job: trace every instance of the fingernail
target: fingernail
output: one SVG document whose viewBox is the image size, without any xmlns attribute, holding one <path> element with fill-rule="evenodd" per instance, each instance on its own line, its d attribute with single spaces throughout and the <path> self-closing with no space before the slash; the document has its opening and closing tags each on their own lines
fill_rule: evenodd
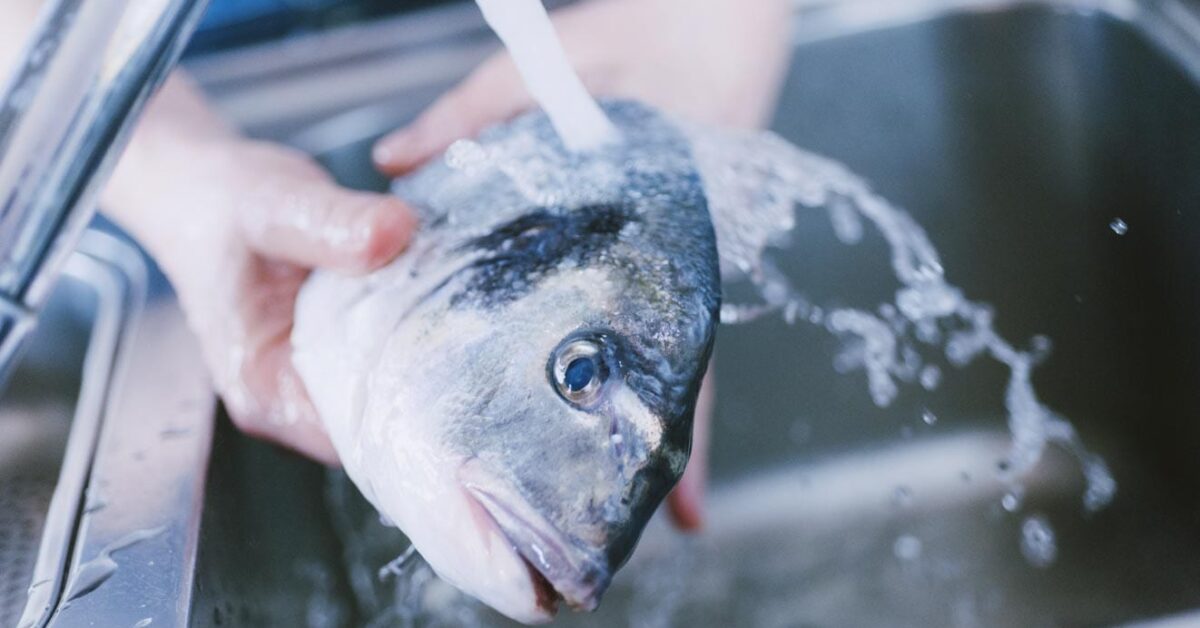
<svg viewBox="0 0 1200 628">
<path fill-rule="evenodd" d="M 392 164 L 396 158 L 395 152 L 388 140 L 382 140 L 373 147 L 372 154 L 372 159 L 377 166 L 387 166 Z"/>
<path fill-rule="evenodd" d="M 380 140 L 373 148 L 372 157 L 376 165 L 388 167 L 402 166 L 407 153 L 411 153 L 410 147 L 415 144 L 415 136 L 410 127 L 396 132 Z"/>
<path fill-rule="evenodd" d="M 398 199 L 385 197 L 380 201 L 372 220 L 371 233 L 364 252 L 366 263 L 369 269 L 377 268 L 391 261 L 406 248 L 417 225 L 415 214 L 410 207 Z"/>
</svg>

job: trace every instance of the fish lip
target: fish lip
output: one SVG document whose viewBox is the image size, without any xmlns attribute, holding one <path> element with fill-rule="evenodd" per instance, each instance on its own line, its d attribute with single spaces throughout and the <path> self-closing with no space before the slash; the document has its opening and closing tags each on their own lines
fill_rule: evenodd
<svg viewBox="0 0 1200 628">
<path fill-rule="evenodd" d="M 553 614 L 555 598 L 548 599 L 538 580 L 552 587 L 555 597 L 559 597 L 575 610 L 594 611 L 612 578 L 603 561 L 569 541 L 563 534 L 541 516 L 532 512 L 521 499 L 506 500 L 497 496 L 495 491 L 473 482 L 464 482 L 464 487 L 468 493 L 488 514 L 530 570 L 539 607 Z"/>
</svg>

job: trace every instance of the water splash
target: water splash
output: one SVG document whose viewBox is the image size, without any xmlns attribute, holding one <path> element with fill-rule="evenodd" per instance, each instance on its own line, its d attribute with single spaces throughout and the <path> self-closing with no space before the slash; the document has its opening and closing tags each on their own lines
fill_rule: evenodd
<svg viewBox="0 0 1200 628">
<path fill-rule="evenodd" d="M 412 545 L 401 554 L 378 569 L 377 575 L 379 582 L 390 585 L 387 607 L 367 624 L 368 628 L 398 627 L 405 628 L 420 626 L 452 626 L 460 628 L 481 628 L 489 624 L 484 607 L 478 602 L 457 591 L 453 586 L 438 577 Z"/>
<path fill-rule="evenodd" d="M 1004 401 L 1012 444 L 1000 470 L 1001 478 L 1014 487 L 1036 466 L 1048 445 L 1057 444 L 1078 459 L 1087 483 L 1082 502 L 1088 512 L 1103 508 L 1112 500 L 1117 486 L 1103 460 L 1085 448 L 1069 421 L 1041 402 L 1031 381 L 1033 368 L 1049 354 L 1050 342 L 1043 336 L 1034 337 L 1028 349 L 1018 348 L 995 332 L 992 306 L 966 298 L 962 289 L 948 282 L 938 253 L 917 221 L 873 192 L 865 182 L 835 161 L 798 149 L 774 134 L 717 130 L 684 125 L 705 185 L 719 242 L 723 278 L 748 281 L 762 298 L 760 303 L 729 303 L 722 307 L 722 323 L 738 324 L 778 312 L 788 323 L 803 322 L 821 326 L 842 340 L 842 349 L 833 362 L 838 372 L 864 371 L 873 403 L 883 408 L 895 400 L 901 385 L 916 383 L 929 390 L 937 388 L 943 374 L 937 366 L 926 363 L 919 346 L 940 347 L 949 363 L 960 368 L 987 356 L 1010 370 Z M 864 223 L 873 226 L 889 246 L 892 273 L 900 284 L 891 303 L 881 304 L 874 312 L 855 308 L 820 309 L 792 286 L 785 275 L 771 263 L 767 248 L 787 246 L 796 222 L 796 209 L 826 210 L 839 240 L 850 245 L 861 241 Z"/>
<path fill-rule="evenodd" d="M 927 365 L 921 370 L 920 377 L 921 386 L 927 390 L 932 391 L 936 389 L 940 383 L 942 374 L 940 368 L 935 365 Z"/>
<path fill-rule="evenodd" d="M 379 569 L 378 576 L 379 580 L 384 581 L 393 577 L 399 579 L 404 577 L 409 573 L 415 570 L 421 560 L 420 556 L 417 552 L 415 546 L 410 545 L 407 550 L 399 556 L 386 564 Z"/>
<path fill-rule="evenodd" d="M 1001 507 L 1006 511 L 1012 513 L 1020 509 L 1023 501 L 1023 491 L 1015 489 L 1004 494 L 1001 499 Z"/>
<path fill-rule="evenodd" d="M 1033 515 L 1024 520 L 1021 527 L 1021 541 L 1020 546 L 1022 554 L 1031 565 L 1038 568 L 1047 568 L 1057 559 L 1057 546 L 1055 534 L 1047 519 L 1041 515 Z"/>
<path fill-rule="evenodd" d="M 896 558 L 904 562 L 911 562 L 919 559 L 923 551 L 923 543 L 916 537 L 909 534 L 905 534 L 898 537 L 893 544 L 893 553 Z"/>
</svg>

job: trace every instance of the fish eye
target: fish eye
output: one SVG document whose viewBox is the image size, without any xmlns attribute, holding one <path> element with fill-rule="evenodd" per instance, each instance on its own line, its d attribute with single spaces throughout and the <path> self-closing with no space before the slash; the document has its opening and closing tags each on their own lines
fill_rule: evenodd
<svg viewBox="0 0 1200 628">
<path fill-rule="evenodd" d="M 583 390 L 591 383 L 595 376 L 596 368 L 594 360 L 589 357 L 579 357 L 574 359 L 567 365 L 564 378 L 564 383 L 568 392 L 577 393 Z"/>
<path fill-rule="evenodd" d="M 592 340 L 581 339 L 572 341 L 560 347 L 552 358 L 551 369 L 551 377 L 560 396 L 573 404 L 585 406 L 595 402 L 599 397 L 604 383 L 608 376 L 608 371 L 601 346 Z"/>
</svg>

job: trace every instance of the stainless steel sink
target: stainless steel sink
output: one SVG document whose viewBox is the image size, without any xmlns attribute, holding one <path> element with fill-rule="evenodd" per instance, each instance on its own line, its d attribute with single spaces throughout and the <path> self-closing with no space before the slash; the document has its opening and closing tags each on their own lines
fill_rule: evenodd
<svg viewBox="0 0 1200 628">
<path fill-rule="evenodd" d="M 170 625 L 179 614 L 178 604 L 190 582 L 193 553 L 186 542 L 198 526 L 201 491 L 211 429 L 212 393 L 181 315 L 160 277 L 152 279 L 140 253 L 130 242 L 104 225 L 86 234 L 69 262 L 0 403 L 0 626 L 94 625 L 98 616 L 132 625 L 148 616 Z"/>
<path fill-rule="evenodd" d="M 111 324 L 99 325 L 100 310 L 115 307 L 120 296 L 87 285 L 88 274 L 103 273 L 102 267 L 88 258 L 76 256 L 68 265 L 66 278 L 57 287 L 26 354 L 11 379 L 0 409 L 0 516 L 0 626 L 15 626 L 25 605 L 26 591 L 33 581 L 43 530 L 62 526 L 62 521 L 49 511 L 55 488 L 61 475 L 65 485 L 77 482 L 72 469 L 62 470 L 74 409 L 80 405 L 80 385 L 89 344 L 101 345 L 116 333 Z M 100 347 L 94 350 L 89 377 L 96 377 L 103 364 Z M 82 433 L 94 408 L 81 408 L 77 414 Z"/>
<path fill-rule="evenodd" d="M 1200 309 L 1200 120 L 1200 6 L 1190 0 L 943 0 L 799 2 L 793 63 L 773 128 L 796 143 L 844 162 L 924 223 L 954 282 L 997 307 L 999 330 L 1014 341 L 1045 333 L 1054 341 L 1054 353 L 1035 378 L 1046 401 L 1072 419 L 1085 442 L 1108 461 L 1120 486 L 1112 506 L 1089 516 L 1082 507 L 1082 479 L 1071 457 L 1052 450 L 1029 478 L 1020 504 L 1007 503 L 996 470 L 1009 442 L 1001 406 L 1005 373 L 984 364 L 950 368 L 936 393 L 908 390 L 886 411 L 873 406 L 861 374 L 840 375 L 831 366 L 837 343 L 824 331 L 769 321 L 721 329 L 718 350 L 718 397 L 709 524 L 702 535 L 686 539 L 656 521 L 597 613 L 561 617 L 567 626 L 1005 626 L 1194 625 L 1200 621 L 1200 352 L 1192 327 Z M 220 421 L 205 476 L 206 431 L 200 426 L 189 459 L 165 465 L 190 492 L 174 502 L 182 536 L 156 537 L 112 555 L 120 562 L 154 561 L 173 578 L 174 610 L 143 614 L 128 605 L 137 585 L 107 581 L 55 616 L 62 626 L 101 616 L 114 627 L 153 617 L 153 625 L 286 626 L 403 625 L 413 618 L 395 610 L 396 599 L 420 599 L 422 625 L 501 624 L 495 614 L 463 603 L 409 565 L 405 578 L 380 577 L 377 570 L 406 547 L 402 537 L 385 529 L 337 475 L 240 435 Z M 191 67 L 226 111 L 259 136 L 286 140 L 317 155 L 349 186 L 384 189 L 367 158 L 371 140 L 410 117 L 494 47 L 471 6 L 455 5 L 273 45 L 193 59 Z M 784 269 L 817 301 L 870 306 L 894 290 L 878 237 L 847 248 L 816 213 L 801 217 L 795 246 L 779 256 Z M 1047 522 L 1054 535 L 1054 560 L 1029 559 L 1021 531 L 1030 519 Z M 85 563 L 115 539 L 83 548 Z M 192 397 L 192 415 L 208 413 L 201 397 Z M 1129 226 L 1124 236 L 1109 228 L 1118 217 Z"/>
</svg>

